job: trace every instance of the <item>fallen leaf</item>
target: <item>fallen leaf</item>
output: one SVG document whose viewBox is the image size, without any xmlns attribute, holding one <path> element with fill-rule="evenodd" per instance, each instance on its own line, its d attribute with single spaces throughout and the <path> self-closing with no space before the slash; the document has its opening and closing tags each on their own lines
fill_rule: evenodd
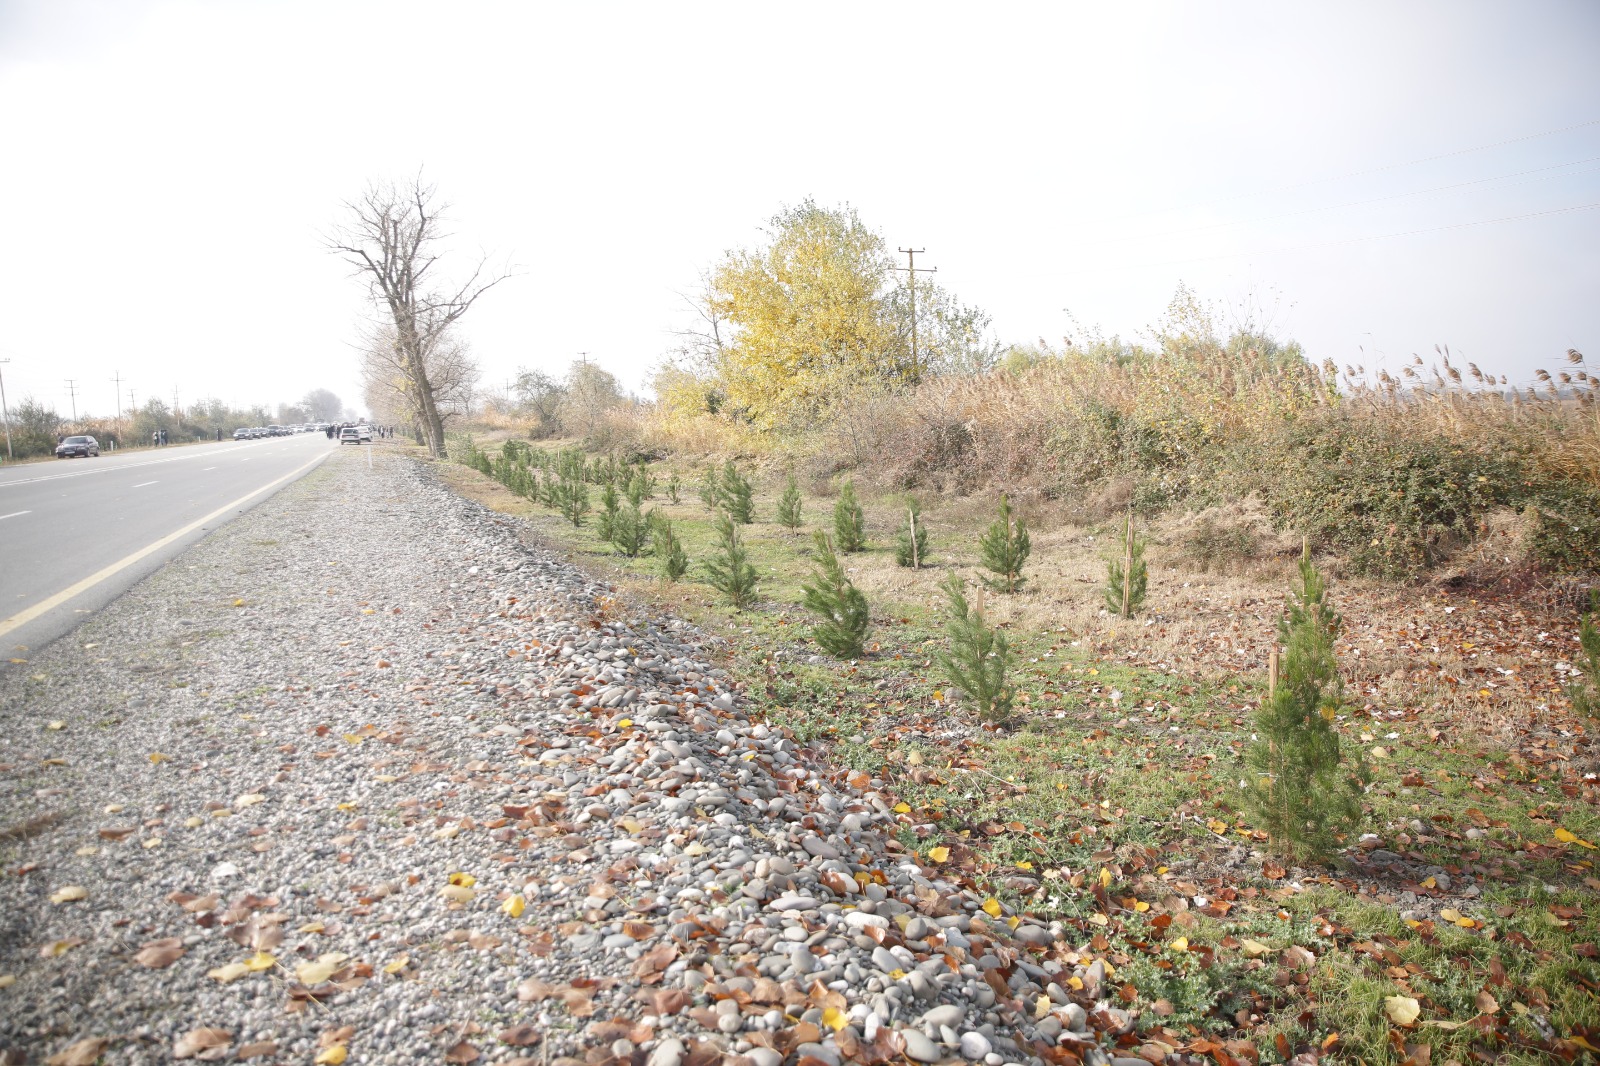
<svg viewBox="0 0 1600 1066">
<path fill-rule="evenodd" d="M 477 884 L 477 879 L 472 875 L 462 872 L 456 872 L 449 875 L 448 882 L 451 885 L 460 886 L 470 888 Z"/>
<path fill-rule="evenodd" d="M 449 884 L 441 888 L 439 895 L 458 903 L 471 903 L 475 897 L 474 889 L 461 885 Z"/>
<path fill-rule="evenodd" d="M 837 1008 L 830 1007 L 824 1010 L 822 1020 L 824 1025 L 837 1032 L 845 1028 L 850 1022 L 849 1016 Z"/>
<path fill-rule="evenodd" d="M 348 1055 L 348 1048 L 343 1044 L 337 1044 L 325 1048 L 316 1055 L 314 1059 L 315 1066 L 341 1066 L 345 1061 Z"/>
<path fill-rule="evenodd" d="M 148 756 L 149 760 L 152 764 L 159 764 L 166 761 L 170 761 L 171 757 L 161 752 L 152 753 Z"/>
<path fill-rule="evenodd" d="M 110 1042 L 108 1037 L 93 1037 L 80 1040 L 45 1060 L 47 1066 L 92 1066 Z"/>
<path fill-rule="evenodd" d="M 454 1064 L 466 1064 L 474 1062 L 481 1057 L 481 1053 L 475 1046 L 463 1040 L 450 1048 L 444 1056 L 446 1062 Z"/>
<path fill-rule="evenodd" d="M 235 962 L 208 971 L 206 976 L 225 984 L 229 983 L 253 971 L 244 963 Z"/>
<path fill-rule="evenodd" d="M 383 971 L 388 974 L 397 974 L 404 970 L 410 961 L 408 954 L 402 954 L 391 961 L 383 967 Z"/>
<path fill-rule="evenodd" d="M 1384 998 L 1384 1011 L 1392 1022 L 1398 1025 L 1409 1025 L 1415 1022 L 1420 1014 L 1420 1005 L 1417 999 L 1404 996 L 1392 996 Z"/>
<path fill-rule="evenodd" d="M 500 909 L 505 914 L 513 918 L 520 918 L 524 912 L 526 904 L 524 897 L 520 894 L 513 894 L 503 902 Z"/>
<path fill-rule="evenodd" d="M 930 859 L 936 863 L 944 863 L 949 857 L 950 851 L 949 847 L 939 846 L 930 849 L 928 853 Z"/>
<path fill-rule="evenodd" d="M 88 894 L 86 889 L 77 885 L 67 885 L 52 893 L 49 897 L 50 902 L 57 904 L 80 901 L 86 898 Z"/>
<path fill-rule="evenodd" d="M 259 951 L 243 962 L 245 966 L 252 972 L 258 972 L 270 969 L 276 964 L 276 957 L 265 951 Z"/>
<path fill-rule="evenodd" d="M 347 961 L 349 956 L 344 953 L 332 952 L 323 955 L 313 962 L 298 963 L 295 968 L 296 977 L 301 983 L 309 986 L 324 983 Z"/>
<path fill-rule="evenodd" d="M 181 939 L 176 937 L 168 937 L 146 943 L 133 957 L 135 962 L 150 969 L 162 969 L 170 965 L 185 954 L 186 950 Z"/>
<path fill-rule="evenodd" d="M 538 1043 L 541 1038 L 540 1030 L 531 1024 L 524 1023 L 505 1029 L 496 1036 L 500 1042 L 513 1046 L 530 1046 Z"/>
<path fill-rule="evenodd" d="M 997 899 L 991 897 L 986 899 L 982 905 L 983 911 L 993 917 L 999 918 L 1001 911 L 1001 905 Z"/>
<path fill-rule="evenodd" d="M 239 1048 L 236 1054 L 239 1059 L 244 1060 L 258 1057 L 273 1056 L 278 1053 L 278 1045 L 273 1041 L 263 1041 L 244 1045 Z"/>
<path fill-rule="evenodd" d="M 266 798 L 264 794 L 256 793 L 247 793 L 236 798 L 235 803 L 235 807 L 246 807 L 255 805 L 264 802 Z"/>
<path fill-rule="evenodd" d="M 1246 956 L 1250 958 L 1257 958 L 1269 953 L 1271 949 L 1266 945 L 1258 941 L 1248 938 L 1241 938 L 1240 946 Z"/>
<path fill-rule="evenodd" d="M 194 1030 L 179 1037 L 174 1046 L 173 1053 L 174 1058 L 181 1059 L 196 1057 L 209 1060 L 222 1057 L 232 1038 L 230 1033 L 222 1029 L 206 1027 Z"/>
</svg>

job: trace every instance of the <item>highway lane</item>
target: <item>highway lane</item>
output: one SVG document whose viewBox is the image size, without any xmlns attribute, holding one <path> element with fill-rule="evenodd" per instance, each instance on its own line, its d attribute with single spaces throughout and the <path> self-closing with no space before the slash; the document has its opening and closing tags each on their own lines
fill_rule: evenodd
<svg viewBox="0 0 1600 1066">
<path fill-rule="evenodd" d="M 0 670 L 21 669 L 32 653 L 73 630 L 78 623 L 209 532 L 264 500 L 339 447 L 320 433 L 244 442 L 230 441 L 0 468 Z"/>
</svg>

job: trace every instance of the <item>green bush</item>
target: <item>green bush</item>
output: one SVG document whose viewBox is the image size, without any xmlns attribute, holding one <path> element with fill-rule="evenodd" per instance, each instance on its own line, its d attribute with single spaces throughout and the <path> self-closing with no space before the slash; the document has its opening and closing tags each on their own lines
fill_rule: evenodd
<svg viewBox="0 0 1600 1066">
<path fill-rule="evenodd" d="M 1531 493 L 1528 508 L 1534 518 L 1526 545 L 1534 559 L 1542 566 L 1557 573 L 1600 573 L 1600 491 L 1574 483 L 1556 483 L 1538 488 Z"/>
<path fill-rule="evenodd" d="M 947 632 L 950 642 L 949 653 L 936 653 L 936 659 L 949 684 L 967 696 L 975 705 L 980 716 L 987 721 L 1001 722 L 1010 717 L 1016 689 L 1006 681 L 1011 665 L 1011 653 L 1004 633 L 988 625 L 981 612 L 970 605 L 965 596 L 965 581 L 953 572 L 941 586 L 947 597 Z"/>
<path fill-rule="evenodd" d="M 917 568 L 927 564 L 929 559 L 929 542 L 926 526 L 921 519 L 919 506 L 914 498 L 908 501 L 906 524 L 901 527 L 897 534 L 895 553 L 896 562 L 899 566 Z"/>
<path fill-rule="evenodd" d="M 1566 690 L 1576 712 L 1591 717 L 1600 717 L 1600 626 L 1596 626 L 1600 613 L 1600 592 L 1590 591 L 1590 610 L 1584 614 L 1580 625 L 1578 654 L 1573 657 L 1576 676 Z"/>
<path fill-rule="evenodd" d="M 792 472 L 786 478 L 785 488 L 778 501 L 776 518 L 779 524 L 792 531 L 797 530 L 802 525 L 802 497 L 797 480 Z"/>
<path fill-rule="evenodd" d="M 757 573 L 748 560 L 748 554 L 739 535 L 738 526 L 725 511 L 718 511 L 715 525 L 718 541 L 716 552 L 704 564 L 709 584 L 725 595 L 736 609 L 741 609 L 753 602 L 757 587 Z"/>
<path fill-rule="evenodd" d="M 1255 825 L 1269 835 L 1273 849 L 1290 860 L 1321 860 L 1332 854 L 1341 838 L 1360 827 L 1366 770 L 1359 747 L 1351 746 L 1348 757 L 1334 723 L 1342 704 L 1342 688 L 1333 647 L 1340 620 L 1328 601 L 1326 584 L 1307 554 L 1301 560 L 1298 582 L 1279 628 L 1279 641 L 1286 647 L 1276 688 L 1255 715 L 1256 738 L 1245 754 L 1244 805 Z"/>
<path fill-rule="evenodd" d="M 864 596 L 847 577 L 827 535 L 818 529 L 815 533 L 817 571 L 808 582 L 802 583 L 804 607 L 822 617 L 813 627 L 812 634 L 818 645 L 836 658 L 851 659 L 859 658 L 863 651 L 870 622 L 868 605 Z"/>
<path fill-rule="evenodd" d="M 981 559 L 985 567 L 1000 576 L 998 580 L 984 579 L 990 588 L 1007 593 L 1015 592 L 1023 586 L 1022 568 L 1031 552 L 1031 540 L 1023 523 L 1014 517 L 1007 497 L 1002 493 L 997 519 L 980 539 L 979 546 Z"/>
<path fill-rule="evenodd" d="M 848 553 L 861 552 L 865 547 L 865 516 L 854 491 L 853 482 L 846 481 L 841 488 L 833 510 L 834 535 L 838 543 L 838 550 Z"/>
<path fill-rule="evenodd" d="M 1414 580 L 1453 547 L 1474 537 L 1490 508 L 1514 502 L 1521 476 L 1514 458 L 1480 452 L 1437 435 L 1395 431 L 1386 423 L 1347 417 L 1327 416 L 1297 420 L 1251 459 L 1250 486 L 1260 491 L 1280 527 L 1300 531 L 1314 544 L 1332 548 L 1346 558 L 1358 573 L 1394 580 Z"/>
</svg>

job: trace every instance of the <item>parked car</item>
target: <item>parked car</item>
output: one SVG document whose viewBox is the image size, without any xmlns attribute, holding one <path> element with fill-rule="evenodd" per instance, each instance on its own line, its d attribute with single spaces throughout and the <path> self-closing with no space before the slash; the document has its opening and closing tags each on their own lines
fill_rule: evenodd
<svg viewBox="0 0 1600 1066">
<path fill-rule="evenodd" d="M 250 439 L 251 433 L 248 428 L 237 428 L 233 434 L 233 439 L 237 441 Z"/>
<path fill-rule="evenodd" d="M 55 453 L 58 458 L 69 458 L 74 456 L 89 457 L 98 457 L 101 453 L 96 437 L 84 435 L 67 436 L 55 449 Z"/>
<path fill-rule="evenodd" d="M 352 426 L 346 426 L 340 430 L 339 437 L 339 443 L 342 445 L 346 443 L 362 443 L 361 435 L 356 427 Z"/>
<path fill-rule="evenodd" d="M 370 443 L 373 438 L 372 427 L 364 424 L 356 427 L 361 442 Z"/>
</svg>

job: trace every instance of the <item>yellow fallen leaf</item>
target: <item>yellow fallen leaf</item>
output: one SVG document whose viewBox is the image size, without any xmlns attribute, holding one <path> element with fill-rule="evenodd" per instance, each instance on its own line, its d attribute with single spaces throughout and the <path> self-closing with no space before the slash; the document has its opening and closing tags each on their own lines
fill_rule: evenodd
<svg viewBox="0 0 1600 1066">
<path fill-rule="evenodd" d="M 454 872 L 449 875 L 448 880 L 448 884 L 471 888 L 476 884 L 476 880 L 475 876 L 462 872 Z"/>
<path fill-rule="evenodd" d="M 305 924 L 299 927 L 297 931 L 303 933 L 322 933 L 326 927 L 322 921 L 316 920 Z"/>
<path fill-rule="evenodd" d="M 259 972 L 271 969 L 276 963 L 276 957 L 266 951 L 258 951 L 243 963 L 250 972 Z"/>
<path fill-rule="evenodd" d="M 59 731 L 65 729 L 65 722 L 60 720 L 52 720 L 47 725 L 47 729 L 53 731 Z"/>
<path fill-rule="evenodd" d="M 1039 1020 L 1045 1017 L 1054 1005 L 1047 995 L 1037 997 L 1032 1013 L 1035 1020 Z"/>
<path fill-rule="evenodd" d="M 521 917 L 525 909 L 525 898 L 519 894 L 513 894 L 503 902 L 500 909 L 505 914 L 515 919 Z"/>
<path fill-rule="evenodd" d="M 1389 753 L 1385 747 L 1381 746 L 1375 746 L 1370 750 L 1370 754 L 1377 759 L 1386 759 Z"/>
<path fill-rule="evenodd" d="M 920 751 L 914 750 L 908 754 L 906 759 L 907 763 L 914 766 L 919 766 L 924 763 L 924 759 Z"/>
<path fill-rule="evenodd" d="M 206 976 L 225 984 L 229 983 L 251 972 L 250 968 L 245 963 L 235 962 L 208 971 Z"/>
<path fill-rule="evenodd" d="M 103 809 L 105 814 L 112 815 L 120 813 L 125 809 L 125 805 L 119 803 L 107 804 Z"/>
<path fill-rule="evenodd" d="M 191 816 L 185 820 L 184 825 L 189 828 L 197 828 L 205 823 L 203 819 L 197 816 Z"/>
<path fill-rule="evenodd" d="M 1462 916 L 1459 911 L 1452 908 L 1445 908 L 1440 911 L 1440 917 L 1449 922 L 1453 923 L 1459 920 Z"/>
<path fill-rule="evenodd" d="M 1248 938 L 1240 939 L 1241 948 L 1248 958 L 1256 958 L 1269 953 L 1270 948 L 1261 942 Z"/>
<path fill-rule="evenodd" d="M 1575 843 L 1585 848 L 1594 850 L 1596 846 L 1589 842 L 1580 838 L 1575 834 L 1564 828 L 1557 828 L 1555 832 L 1555 837 L 1559 842 L 1566 843 Z"/>
<path fill-rule="evenodd" d="M 361 743 L 364 738 L 358 734 L 348 733 L 341 734 L 348 744 L 357 745 Z"/>
<path fill-rule="evenodd" d="M 375 780 L 381 783 L 392 783 L 398 779 L 395 775 L 382 774 L 376 775 Z"/>
<path fill-rule="evenodd" d="M 824 1009 L 822 1020 L 825 1025 L 837 1032 L 850 1023 L 848 1015 L 834 1007 L 829 1007 Z"/>
<path fill-rule="evenodd" d="M 1398 1025 L 1409 1025 L 1416 1021 L 1420 1014 L 1420 1006 L 1417 999 L 1404 996 L 1392 996 L 1384 998 L 1384 1011 L 1392 1022 Z"/>
<path fill-rule="evenodd" d="M 631 727 L 634 721 L 630 718 L 623 718 L 617 722 L 617 728 L 624 729 Z"/>
<path fill-rule="evenodd" d="M 236 598 L 232 603 L 232 607 L 241 607 L 245 606 L 245 600 L 241 598 Z"/>
<path fill-rule="evenodd" d="M 348 1053 L 346 1046 L 342 1044 L 336 1044 L 319 1052 L 314 1059 L 315 1066 L 341 1066 L 346 1060 Z"/>
<path fill-rule="evenodd" d="M 1100 883 L 1103 888 L 1109 888 L 1112 882 L 1112 875 L 1108 868 L 1102 867 L 1099 876 Z"/>
<path fill-rule="evenodd" d="M 214 818 L 223 818 L 230 817 L 233 812 L 231 809 L 225 808 L 220 808 L 211 812 Z"/>
<path fill-rule="evenodd" d="M 1455 920 L 1456 925 L 1463 928 L 1476 928 L 1477 922 L 1469 917 L 1463 916 Z"/>
<path fill-rule="evenodd" d="M 1147 912 L 1150 908 L 1150 904 L 1148 902 L 1140 900 L 1136 900 L 1133 907 L 1136 912 L 1141 913 Z"/>
<path fill-rule="evenodd" d="M 1189 943 L 1186 937 L 1178 937 L 1169 944 L 1169 949 L 1178 952 L 1186 952 L 1189 947 Z"/>
<path fill-rule="evenodd" d="M 902 814 L 906 814 L 911 811 L 911 807 L 906 802 L 901 802 L 894 805 L 892 809 L 895 813 Z"/>
<path fill-rule="evenodd" d="M 161 837 L 151 837 L 142 841 L 142 847 L 146 849 L 150 849 L 161 846 L 163 842 Z"/>
<path fill-rule="evenodd" d="M 264 802 L 266 798 L 264 794 L 256 793 L 247 793 L 236 798 L 235 803 L 235 807 L 246 807 L 255 805 Z"/>
<path fill-rule="evenodd" d="M 999 918 L 1002 909 L 1001 905 L 997 899 L 990 897 L 983 902 L 982 907 L 983 911 L 993 917 Z"/>
<path fill-rule="evenodd" d="M 0 976 L 0 990 L 9 987 L 15 983 L 17 979 L 14 974 L 4 974 Z"/>
<path fill-rule="evenodd" d="M 322 955 L 315 961 L 298 963 L 295 968 L 295 976 L 301 983 L 309 986 L 324 983 L 336 972 L 340 969 L 349 957 L 346 953 L 333 952 Z"/>
<path fill-rule="evenodd" d="M 1421 887 L 1428 889 L 1433 889 L 1437 887 L 1437 883 L 1436 878 L 1430 875 L 1420 883 Z"/>
<path fill-rule="evenodd" d="M 1067 986 L 1076 991 L 1081 991 L 1084 987 L 1082 979 L 1076 976 L 1072 976 L 1067 979 Z"/>
<path fill-rule="evenodd" d="M 691 857 L 697 857 L 706 854 L 708 850 L 705 846 L 697 842 L 692 842 L 683 848 L 684 855 Z"/>
<path fill-rule="evenodd" d="M 937 863 L 942 863 L 948 860 L 950 849 L 944 846 L 939 846 L 930 849 L 928 853 L 931 860 Z"/>
<path fill-rule="evenodd" d="M 908 972 L 897 968 L 889 972 L 890 978 L 897 981 L 906 977 Z"/>
<path fill-rule="evenodd" d="M 1030 871 L 1034 868 L 1033 864 L 1029 861 L 1024 860 L 1015 863 L 1016 868 L 1025 871 Z"/>
<path fill-rule="evenodd" d="M 1091 923 L 1096 925 L 1105 926 L 1109 924 L 1109 920 L 1105 914 L 1097 912 L 1090 915 L 1089 919 Z"/>
<path fill-rule="evenodd" d="M 406 954 L 402 954 L 387 964 L 383 968 L 384 972 L 390 974 L 396 974 L 402 971 L 409 963 L 409 956 Z"/>
<path fill-rule="evenodd" d="M 475 891 L 467 886 L 453 885 L 445 885 L 440 891 L 440 895 L 454 902 L 463 904 L 472 902 L 475 897 Z"/>
<path fill-rule="evenodd" d="M 49 897 L 50 902 L 57 904 L 80 901 L 88 897 L 87 890 L 81 886 L 69 885 L 63 887 L 52 893 Z"/>
<path fill-rule="evenodd" d="M 166 761 L 170 761 L 171 757 L 162 753 L 157 752 L 149 754 L 148 759 L 153 764 L 159 764 Z"/>
</svg>

